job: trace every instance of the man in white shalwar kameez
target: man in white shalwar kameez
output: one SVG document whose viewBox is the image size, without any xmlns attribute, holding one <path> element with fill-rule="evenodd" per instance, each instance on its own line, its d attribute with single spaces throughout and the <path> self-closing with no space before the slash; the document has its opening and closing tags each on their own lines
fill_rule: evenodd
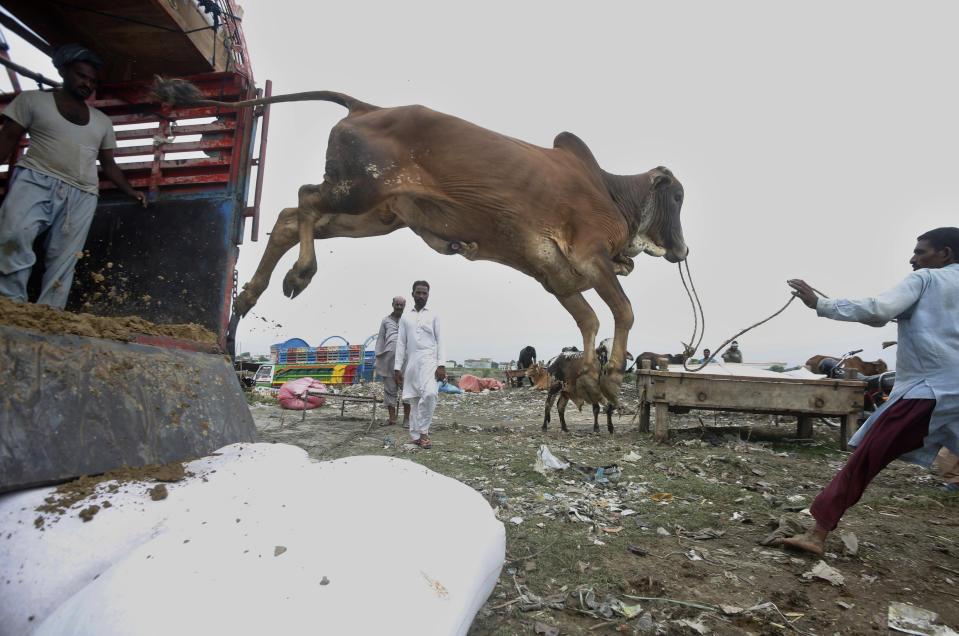
<svg viewBox="0 0 959 636">
<path fill-rule="evenodd" d="M 402 399 L 410 403 L 410 435 L 413 443 L 423 448 L 431 448 L 428 434 L 438 396 L 438 381 L 446 380 L 445 355 L 438 316 L 426 307 L 429 294 L 429 282 L 416 280 L 413 285 L 414 310 L 403 315 L 399 324 L 395 361 L 395 375 L 397 383 L 403 387 Z"/>
<path fill-rule="evenodd" d="M 817 523 L 809 533 L 780 540 L 785 545 L 822 555 L 827 534 L 835 529 L 844 512 L 858 501 L 869 482 L 887 465 L 897 458 L 929 467 L 942 446 L 959 453 L 959 340 L 959 229 L 945 226 L 919 235 L 910 263 L 915 271 L 890 290 L 876 297 L 859 300 L 819 298 L 809 285 L 798 279 L 787 281 L 796 296 L 821 316 L 836 320 L 855 321 L 878 327 L 894 319 L 898 321 L 898 349 L 895 386 L 887 402 L 870 417 L 848 443 L 856 450 L 842 469 L 812 504 L 809 511 Z"/>
</svg>

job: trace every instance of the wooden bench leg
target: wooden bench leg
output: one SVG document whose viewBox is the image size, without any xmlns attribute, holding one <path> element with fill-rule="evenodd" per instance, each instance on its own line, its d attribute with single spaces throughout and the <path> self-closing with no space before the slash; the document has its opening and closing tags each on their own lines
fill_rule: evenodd
<svg viewBox="0 0 959 636">
<path fill-rule="evenodd" d="M 650 429 L 651 404 L 643 400 L 640 405 L 639 428 L 639 432 L 648 433 Z"/>
<path fill-rule="evenodd" d="M 797 431 L 796 436 L 800 439 L 812 438 L 813 427 L 812 426 L 813 422 L 811 416 L 800 414 L 797 419 Z"/>
<path fill-rule="evenodd" d="M 653 436 L 654 441 L 658 443 L 664 443 L 668 441 L 668 427 L 669 421 L 668 408 L 668 404 L 664 402 L 657 402 L 655 405 L 655 420 Z"/>
<path fill-rule="evenodd" d="M 856 432 L 858 428 L 858 413 L 849 413 L 844 416 L 841 424 L 840 433 L 840 448 L 843 450 L 847 450 L 848 446 L 848 441 Z"/>
</svg>

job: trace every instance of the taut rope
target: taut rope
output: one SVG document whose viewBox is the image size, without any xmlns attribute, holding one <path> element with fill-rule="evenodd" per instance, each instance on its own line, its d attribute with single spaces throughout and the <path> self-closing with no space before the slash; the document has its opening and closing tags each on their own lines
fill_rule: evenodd
<svg viewBox="0 0 959 636">
<path fill-rule="evenodd" d="M 698 351 L 705 331 L 705 318 L 698 295 L 692 282 L 691 274 L 689 270 L 688 259 L 679 263 L 679 271 L 681 279 L 693 306 L 694 318 L 693 336 L 690 345 L 696 339 L 697 328 L 699 321 L 696 311 L 697 305 L 702 318 L 702 331 L 699 335 L 695 345 L 694 351 Z M 701 370 L 729 344 L 740 336 L 772 319 L 782 313 L 797 297 L 792 294 L 787 303 L 771 315 L 764 319 L 736 333 L 721 344 L 715 352 L 711 351 L 710 357 L 694 368 L 689 367 L 688 358 L 684 359 L 683 366 L 686 371 L 693 372 Z M 812 290 L 824 297 L 829 297 L 813 287 Z M 686 273 L 684 277 L 682 266 L 684 261 L 686 265 Z M 689 285 L 687 285 L 685 276 L 689 276 Z"/>
</svg>

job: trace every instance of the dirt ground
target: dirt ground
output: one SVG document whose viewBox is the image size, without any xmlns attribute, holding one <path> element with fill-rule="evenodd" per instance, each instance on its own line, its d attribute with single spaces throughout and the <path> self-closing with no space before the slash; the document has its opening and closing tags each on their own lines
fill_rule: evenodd
<svg viewBox="0 0 959 636">
<path fill-rule="evenodd" d="M 777 528 L 812 523 L 804 511 L 848 456 L 838 448 L 838 429 L 817 423 L 812 440 L 796 440 L 795 422 L 773 417 L 704 412 L 672 416 L 669 444 L 656 444 L 632 422 L 636 390 L 623 390 L 628 413 L 615 417 L 616 435 L 593 434 L 590 408 L 567 411 L 571 433 L 561 432 L 555 413 L 549 432 L 541 432 L 544 393 L 527 388 L 477 394 L 441 395 L 431 432 L 432 450 L 402 446 L 409 434 L 399 426 L 376 427 L 367 434 L 371 412 L 368 404 L 348 403 L 341 418 L 339 402 L 306 413 L 282 411 L 272 402 L 251 405 L 261 441 L 297 444 L 318 460 L 368 454 L 402 456 L 472 486 L 488 498 L 507 531 L 507 561 L 495 590 L 476 618 L 469 634 L 843 634 L 886 633 L 890 604 L 905 603 L 939 613 L 938 623 L 959 630 L 959 496 L 939 491 L 940 482 L 931 470 L 897 461 L 882 473 L 827 541 L 827 554 L 821 558 L 762 544 Z M 581 470 L 533 469 L 541 445 Z M 622 476 L 608 483 L 590 481 L 598 467 L 617 464 Z M 381 388 L 372 383 L 346 389 L 367 395 Z"/>
</svg>

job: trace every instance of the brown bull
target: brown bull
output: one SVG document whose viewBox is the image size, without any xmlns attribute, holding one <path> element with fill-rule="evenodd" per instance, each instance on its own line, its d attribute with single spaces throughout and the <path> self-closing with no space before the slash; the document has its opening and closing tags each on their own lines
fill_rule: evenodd
<svg viewBox="0 0 959 636">
<path fill-rule="evenodd" d="M 159 80 L 155 88 L 162 101 L 175 104 L 202 104 L 238 108 L 284 101 L 328 100 L 348 108 L 349 114 L 335 125 L 329 137 L 324 182 L 299 188 L 298 206 L 281 211 L 256 272 L 235 301 L 234 310 L 242 317 L 256 304 L 281 256 L 298 244 L 299 258 L 283 280 L 283 293 L 294 298 L 308 285 L 317 270 L 313 239 L 378 236 L 408 227 L 437 252 L 502 263 L 537 279 L 573 317 L 582 333 L 585 358 L 578 384 L 591 401 L 617 401 L 628 333 L 634 321 L 631 305 L 616 277 L 631 273 L 634 256 L 644 252 L 677 263 L 687 256 L 679 218 L 684 193 L 681 183 L 663 166 L 638 175 L 620 176 L 603 171 L 584 142 L 569 132 L 558 134 L 551 149 L 535 146 L 419 105 L 380 108 L 338 92 L 318 91 L 230 103 L 203 100 L 197 90 L 185 82 Z M 600 374 L 594 346 L 599 320 L 581 292 L 593 288 L 609 307 L 615 320 L 615 342 L 604 374 Z"/>
<path fill-rule="evenodd" d="M 847 369 L 857 369 L 861 375 L 866 376 L 876 375 L 888 371 L 887 364 L 881 359 L 871 362 L 865 361 L 857 356 L 846 358 L 842 366 Z M 826 358 L 832 358 L 836 360 L 840 360 L 842 356 L 835 356 L 815 355 L 805 362 L 805 366 L 814 373 L 822 373 L 819 369 L 819 365 L 822 360 Z"/>
</svg>

